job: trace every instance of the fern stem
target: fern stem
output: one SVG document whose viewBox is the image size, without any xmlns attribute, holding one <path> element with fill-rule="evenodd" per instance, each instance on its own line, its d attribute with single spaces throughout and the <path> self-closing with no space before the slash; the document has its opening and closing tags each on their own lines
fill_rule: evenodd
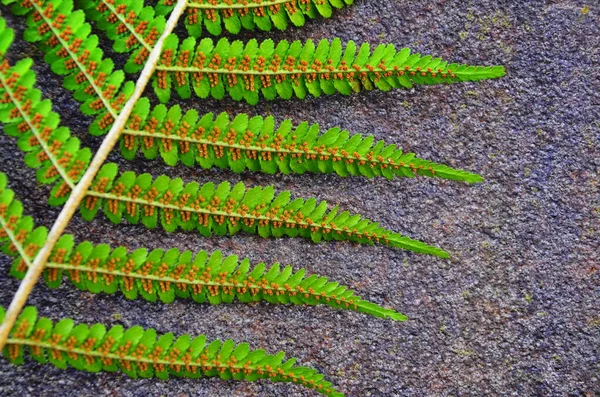
<svg viewBox="0 0 600 397">
<path fill-rule="evenodd" d="M 48 235 L 46 242 L 39 252 L 20 285 L 6 313 L 4 320 L 0 326 L 0 351 L 4 348 L 9 334 L 19 314 L 25 305 L 27 298 L 36 284 L 55 245 L 62 234 L 87 193 L 88 189 L 97 173 L 107 158 L 109 153 L 117 142 L 124 127 L 136 103 L 141 96 L 153 73 L 161 55 L 163 43 L 166 38 L 174 29 L 186 6 L 186 0 L 178 0 L 168 20 L 163 32 L 149 56 L 148 60 L 137 81 L 134 92 L 115 121 L 99 149 L 79 183 L 75 187 Z M 31 2 L 43 18 L 44 16 L 43 10 L 39 9 L 36 2 Z M 46 22 L 52 27 L 51 20 Z"/>
<path fill-rule="evenodd" d="M 28 128 L 32 132 L 57 171 L 60 175 L 62 179 L 70 188 L 72 190 L 75 186 L 74 182 L 69 177 L 64 169 L 54 155 L 46 140 L 42 138 L 37 127 L 30 116 L 29 112 L 25 111 L 21 105 L 20 100 L 15 96 L 11 87 L 4 78 L 4 74 L 0 72 L 0 83 L 18 111 L 23 119 L 27 124 Z"/>
</svg>

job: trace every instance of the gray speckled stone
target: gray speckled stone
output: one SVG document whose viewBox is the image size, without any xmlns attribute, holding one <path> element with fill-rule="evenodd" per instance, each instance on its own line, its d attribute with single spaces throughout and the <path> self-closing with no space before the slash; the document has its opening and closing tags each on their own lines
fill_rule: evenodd
<svg viewBox="0 0 600 397">
<path fill-rule="evenodd" d="M 600 195 L 599 191 L 600 141 L 600 7 L 590 0 L 587 16 L 582 11 L 585 2 L 570 0 L 512 2 L 499 0 L 466 1 L 436 0 L 425 2 L 359 0 L 355 6 L 335 13 L 334 19 L 309 22 L 304 29 L 258 34 L 259 38 L 292 39 L 337 37 L 375 43 L 388 42 L 470 64 L 506 64 L 508 76 L 502 80 L 450 86 L 418 87 L 411 91 L 372 92 L 346 97 L 337 95 L 316 99 L 264 102 L 255 107 L 229 101 L 194 101 L 183 104 L 204 111 L 246 112 L 321 123 L 324 127 L 340 126 L 355 132 L 368 132 L 413 151 L 423 157 L 478 172 L 487 180 L 476 186 L 426 179 L 388 181 L 317 175 L 290 176 L 172 168 L 140 159 L 128 164 L 115 152 L 109 158 L 126 168 L 200 181 L 242 180 L 250 184 L 272 184 L 302 197 L 315 196 L 381 221 L 383 225 L 450 250 L 451 261 L 380 247 L 362 247 L 345 243 L 314 244 L 298 239 L 262 239 L 252 236 L 202 238 L 192 234 L 149 231 L 140 226 L 115 226 L 100 217 L 89 225 L 76 216 L 68 230 L 83 239 L 131 247 L 178 247 L 184 249 L 217 249 L 267 262 L 279 261 L 318 272 L 356 289 L 362 296 L 408 314 L 408 323 L 394 323 L 355 313 L 335 311 L 325 307 L 287 307 L 264 304 L 207 306 L 181 300 L 169 305 L 126 300 L 121 296 L 85 294 L 66 284 L 54 291 L 40 283 L 28 301 L 54 320 L 68 315 L 77 321 L 155 327 L 161 332 L 207 334 L 209 338 L 233 338 L 273 352 L 280 350 L 321 371 L 349 396 L 594 396 L 600 394 Z M 8 396 L 70 395 L 85 396 L 307 396 L 316 394 L 293 385 L 225 382 L 218 380 L 132 380 L 121 374 L 91 374 L 45 366 L 29 361 L 19 368 L 0 360 L 0 394 Z M 87 119 L 80 116 L 70 93 L 61 88 L 61 79 L 50 72 L 36 47 L 21 41 L 23 20 L 12 17 L 5 7 L 0 7 L 19 37 L 11 52 L 13 59 L 34 56 L 42 90 L 61 107 L 65 122 L 87 146 L 98 147 L 99 140 L 86 134 Z M 11 185 L 39 224 L 50 225 L 58 212 L 44 203 L 49 188 L 35 184 L 33 170 L 25 169 L 14 141 L 1 134 L 0 139 L 0 170 L 11 174 Z M 8 276 L 9 260 L 2 255 L 0 304 L 7 306 L 19 282 Z"/>
</svg>

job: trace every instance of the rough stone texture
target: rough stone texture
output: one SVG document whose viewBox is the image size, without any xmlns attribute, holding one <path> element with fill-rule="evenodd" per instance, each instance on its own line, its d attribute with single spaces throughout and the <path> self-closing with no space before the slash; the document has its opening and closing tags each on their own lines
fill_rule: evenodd
<svg viewBox="0 0 600 397">
<path fill-rule="evenodd" d="M 341 126 L 351 131 L 372 133 L 429 159 L 479 172 L 487 181 L 475 186 L 425 179 L 387 181 L 317 175 L 289 176 L 164 167 L 161 163 L 139 160 L 128 164 L 115 152 L 110 158 L 126 168 L 202 181 L 242 180 L 250 184 L 274 184 L 301 197 L 316 196 L 376 220 L 393 229 L 441 246 L 452 252 L 451 261 L 380 247 L 362 247 L 342 242 L 317 245 L 298 239 L 262 239 L 250 236 L 204 238 L 185 233 L 167 234 L 137 226 L 115 226 L 100 217 L 89 225 L 76 216 L 68 229 L 81 239 L 137 247 L 178 247 L 184 249 L 217 249 L 268 262 L 278 261 L 318 272 L 356 289 L 362 296 L 406 313 L 411 319 L 402 324 L 322 307 L 287 307 L 264 304 L 207 306 L 181 300 L 169 305 L 126 300 L 121 296 L 85 294 L 66 284 L 54 291 L 40 283 L 28 301 L 54 320 L 68 315 L 78 321 L 156 327 L 160 332 L 191 333 L 251 342 L 253 347 L 280 350 L 321 371 L 349 396 L 445 396 L 449 395 L 592 396 L 600 394 L 600 238 L 599 148 L 600 144 L 600 38 L 599 6 L 573 0 L 535 1 L 431 1 L 423 2 L 359 0 L 355 6 L 335 13 L 333 19 L 313 21 L 304 28 L 256 35 L 261 38 L 292 39 L 333 37 L 410 46 L 416 50 L 471 64 L 505 64 L 508 74 L 503 80 L 471 84 L 364 93 L 347 98 L 338 95 L 316 99 L 264 102 L 255 107 L 233 102 L 196 101 L 183 104 L 204 111 L 246 112 L 321 123 L 323 127 Z M 253 384 L 205 380 L 132 380 L 121 374 L 90 374 L 44 366 L 30 361 L 18 368 L 2 360 L 0 366 L 1 395 L 245 396 L 316 395 L 297 386 L 258 382 Z M 12 186 L 39 223 L 50 226 L 58 211 L 44 204 L 49 189 L 35 184 L 33 171 L 24 168 L 14 141 L 0 134 L 0 170 L 11 175 Z M 97 147 L 99 141 L 86 135 L 87 120 L 78 115 L 77 105 L 44 63 L 36 47 L 20 41 L 13 47 L 12 58 L 34 56 L 43 89 L 62 110 L 65 121 L 88 146 Z M 9 259 L 0 256 L 0 304 L 7 306 L 19 282 L 8 276 Z M 8 17 L 20 39 L 23 19 Z"/>
</svg>

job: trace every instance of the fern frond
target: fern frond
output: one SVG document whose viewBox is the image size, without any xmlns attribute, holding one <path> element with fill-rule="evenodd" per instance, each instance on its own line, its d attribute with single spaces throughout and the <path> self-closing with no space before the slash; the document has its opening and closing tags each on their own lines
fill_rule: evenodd
<svg viewBox="0 0 600 397">
<path fill-rule="evenodd" d="M 224 380 L 237 380 L 254 381 L 258 379 L 268 379 L 274 382 L 291 382 L 299 384 L 330 397 L 340 397 L 344 395 L 335 390 L 330 382 L 314 369 L 295 365 L 295 358 L 284 361 L 284 352 L 269 356 L 264 350 L 251 351 L 248 343 L 236 345 L 232 340 L 207 342 L 206 337 L 201 335 L 192 339 L 189 335 L 182 335 L 176 339 L 172 333 L 160 335 L 153 329 L 146 329 L 136 326 L 125 330 L 120 324 L 108 330 L 101 323 L 90 326 L 83 324 L 76 325 L 72 319 L 64 319 L 56 323 L 46 318 L 38 319 L 37 308 L 30 306 L 24 309 L 12 330 L 3 354 L 12 364 L 23 364 L 26 347 L 32 359 L 44 364 L 48 363 L 63 369 L 68 367 L 91 372 L 106 371 L 113 372 L 119 370 L 131 377 L 167 379 L 171 375 L 189 378 L 211 377 L 218 376 Z M 0 322 L 4 317 L 4 308 L 0 306 Z"/>
<path fill-rule="evenodd" d="M 183 114 L 179 106 L 167 108 L 162 104 L 150 110 L 149 100 L 143 97 L 136 105 L 121 139 L 121 152 L 126 159 L 133 159 L 139 150 L 146 158 L 153 159 L 160 155 L 166 164 L 173 166 L 180 161 L 187 166 L 199 165 L 204 168 L 214 167 L 228 168 L 238 173 L 247 169 L 272 174 L 279 171 L 285 174 L 310 172 L 317 173 L 336 173 L 341 176 L 360 175 L 368 177 L 383 176 L 391 179 L 395 176 L 412 177 L 419 175 L 465 181 L 472 183 L 484 180 L 478 175 L 418 158 L 412 153 L 405 153 L 394 145 L 386 145 L 384 141 L 375 142 L 373 136 L 350 135 L 348 131 L 333 128 L 320 135 L 318 124 L 302 123 L 294 128 L 290 120 L 286 120 L 276 127 L 273 117 L 263 118 L 259 116 L 250 118 L 245 114 L 240 114 L 231 121 L 226 112 L 215 117 L 212 113 L 200 117 L 194 109 Z"/>
<path fill-rule="evenodd" d="M 4 131 L 8 136 L 18 137 L 18 145 L 20 149 L 27 153 L 24 160 L 29 167 L 38 169 L 36 175 L 39 182 L 45 184 L 51 184 L 57 182 L 53 191 L 59 196 L 64 197 L 78 181 L 89 164 L 91 157 L 90 149 L 81 149 L 79 140 L 72 136 L 67 128 L 59 126 L 60 118 L 58 114 L 52 111 L 52 104 L 50 100 L 42 100 L 40 91 L 34 88 L 35 80 L 35 73 L 30 69 L 32 64 L 31 58 L 22 60 L 12 67 L 3 56 L 4 51 L 0 51 L 0 122 L 5 124 Z M 3 49 L 7 48 L 12 40 L 12 30 L 6 29 L 4 20 L 0 18 L 0 39 Z"/>
<path fill-rule="evenodd" d="M 109 58 L 104 58 L 103 52 L 98 46 L 98 36 L 90 35 L 91 27 L 85 20 L 85 13 L 80 10 L 74 11 L 72 0 L 40 0 L 32 1 L 2 0 L 3 4 L 12 5 L 12 11 L 18 15 L 29 15 L 24 36 L 27 41 L 40 43 L 40 47 L 46 54 L 44 59 L 56 74 L 64 75 L 64 87 L 74 92 L 75 99 L 83 103 L 80 108 L 83 113 L 89 115 L 96 115 L 96 119 L 91 128 L 102 130 L 110 127 L 134 89 L 134 83 L 130 81 L 125 82 L 124 71 L 114 70 L 114 62 Z"/>
<path fill-rule="evenodd" d="M 219 100 L 227 93 L 235 100 L 245 100 L 252 104 L 257 104 L 260 92 L 268 101 L 278 97 L 288 99 L 294 96 L 303 98 L 310 94 L 318 98 L 321 94 L 341 93 L 345 95 L 365 89 L 370 90 L 377 88 L 385 91 L 401 87 L 410 88 L 415 84 L 442 84 L 496 78 L 504 75 L 504 68 L 500 66 L 472 66 L 448 63 L 439 58 L 414 54 L 407 47 L 397 52 L 393 45 L 379 45 L 371 52 L 369 43 L 363 43 L 357 51 L 357 45 L 349 40 L 344 49 L 340 39 L 322 40 L 317 44 L 310 39 L 303 44 L 299 41 L 289 42 L 284 40 L 276 44 L 270 39 L 259 44 L 254 38 L 244 45 L 241 41 L 230 42 L 224 37 L 215 44 L 209 37 L 198 42 L 193 38 L 188 38 L 180 44 L 177 36 L 171 34 L 165 42 L 161 63 L 157 68 L 153 81 L 155 92 L 162 102 L 168 101 L 173 88 L 183 98 L 189 98 L 193 90 L 198 97 L 205 98 L 209 95 Z"/>
<path fill-rule="evenodd" d="M 227 181 L 216 186 L 211 182 L 201 186 L 194 182 L 186 184 L 180 179 L 170 179 L 164 175 L 154 179 L 148 174 L 137 175 L 132 172 L 126 172 L 117 177 L 118 165 L 110 163 L 105 165 L 98 174 L 79 210 L 86 221 L 93 219 L 100 209 L 113 223 L 119 223 L 124 219 L 133 224 L 141 223 L 150 229 L 160 224 L 166 231 L 185 230 L 198 230 L 203 236 L 235 234 L 241 231 L 266 237 L 298 236 L 310 239 L 316 243 L 325 240 L 343 240 L 366 244 L 380 243 L 384 245 L 447 258 L 448 254 L 441 249 L 388 230 L 369 220 L 345 211 L 340 213 L 338 206 L 329 211 L 325 201 L 319 202 L 313 198 L 306 200 L 298 198 L 292 201 L 290 192 L 285 191 L 276 196 L 273 187 L 247 189 L 241 182 L 232 187 Z"/>
<path fill-rule="evenodd" d="M 333 8 L 340 8 L 353 4 L 354 0 L 220 0 L 207 1 L 202 0 L 189 0 L 185 22 L 186 28 L 191 36 L 198 37 L 202 36 L 203 25 L 210 34 L 217 35 L 222 34 L 222 25 L 229 32 L 234 34 L 239 33 L 242 28 L 252 30 L 256 28 L 268 32 L 274 28 L 281 30 L 286 29 L 290 23 L 295 26 L 303 26 L 307 18 L 313 19 L 320 16 L 330 18 L 333 12 Z M 157 13 L 165 14 L 172 9 L 175 0 L 158 0 Z"/>
<path fill-rule="evenodd" d="M 112 248 L 105 244 L 93 245 L 86 241 L 76 246 L 72 235 L 65 234 L 58 241 L 44 271 L 44 280 L 52 289 L 61 286 L 64 272 L 71 283 L 80 289 L 94 293 L 114 293 L 120 290 L 127 299 L 140 297 L 151 302 L 158 300 L 169 304 L 176 298 L 190 298 L 197 302 L 215 304 L 230 303 L 235 299 L 241 302 L 265 301 L 274 304 L 284 304 L 327 305 L 334 308 L 352 310 L 398 321 L 406 321 L 406 316 L 362 299 L 347 287 L 330 281 L 324 276 L 313 275 L 306 277 L 304 268 L 294 272 L 291 266 L 281 267 L 277 262 L 268 269 L 263 262 L 252 267 L 248 259 L 238 260 L 237 256 L 224 257 L 219 250 L 212 253 L 201 251 L 194 255 L 189 251 L 181 252 L 177 249 L 155 250 L 139 249 L 131 253 L 124 247 Z M 31 217 L 23 216 L 23 206 L 14 196 L 14 192 L 7 188 L 6 174 L 0 173 L 0 250 L 10 256 L 16 257 L 11 268 L 11 274 L 19 279 L 23 278 L 47 236 L 47 228 L 36 227 Z"/>
</svg>

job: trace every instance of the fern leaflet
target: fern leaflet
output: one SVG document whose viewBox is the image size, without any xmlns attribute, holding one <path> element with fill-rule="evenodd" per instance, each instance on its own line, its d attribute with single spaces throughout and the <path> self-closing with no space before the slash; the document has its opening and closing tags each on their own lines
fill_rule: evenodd
<svg viewBox="0 0 600 397">
<path fill-rule="evenodd" d="M 60 116 L 51 110 L 52 104 L 50 100 L 41 100 L 41 92 L 33 87 L 35 83 L 35 74 L 30 68 L 32 63 L 31 59 L 25 59 L 18 62 L 15 66 L 11 67 L 6 59 L 0 58 L 0 121 L 5 125 L 3 130 L 8 135 L 18 138 L 18 145 L 21 150 L 27 153 L 24 160 L 27 166 L 38 170 L 36 173 L 38 182 L 45 184 L 54 184 L 51 194 L 50 203 L 54 205 L 63 204 L 68 195 L 87 167 L 91 159 L 91 151 L 87 148 L 81 148 L 79 140 L 72 136 L 68 128 L 60 126 Z M 3 30 L 0 34 L 0 43 L 6 38 L 12 30 Z M 4 22 L 0 18 L 0 29 Z"/>
<path fill-rule="evenodd" d="M 276 196 L 273 187 L 247 189 L 241 182 L 232 187 L 227 181 L 215 186 L 211 181 L 201 186 L 194 182 L 186 184 L 180 179 L 170 179 L 164 175 L 154 179 L 148 174 L 137 175 L 132 172 L 125 172 L 117 177 L 118 171 L 116 164 L 108 163 L 101 169 L 80 209 L 83 219 L 92 220 L 100 209 L 113 223 L 119 223 L 124 219 L 133 224 L 141 223 L 151 229 L 160 224 L 166 231 L 185 230 L 198 230 L 203 236 L 235 234 L 241 231 L 263 237 L 304 237 L 317 243 L 323 240 L 345 240 L 369 245 L 374 243 L 447 258 L 448 254 L 441 249 L 388 230 L 369 220 L 345 211 L 340 213 L 338 206 L 329 211 L 325 201 L 319 202 L 313 198 L 306 200 L 298 198 L 292 201 L 290 192 L 285 191 Z"/>
<path fill-rule="evenodd" d="M 170 35 L 165 42 L 162 58 L 154 76 L 153 84 L 156 94 L 162 102 L 168 102 L 173 88 L 183 98 L 190 98 L 192 91 L 199 97 L 204 98 L 210 96 L 220 100 L 227 93 L 235 100 L 245 100 L 251 104 L 257 104 L 260 92 L 265 99 L 271 100 L 277 97 L 288 99 L 295 95 L 301 99 L 310 94 L 316 97 L 337 92 L 347 95 L 362 89 L 371 90 L 377 88 L 385 91 L 401 87 L 410 88 L 415 84 L 437 84 L 497 78 L 504 75 L 504 68 L 500 66 L 471 66 L 448 63 L 439 58 L 414 54 L 407 47 L 397 52 L 393 45 L 379 45 L 371 52 L 369 44 L 364 42 L 359 49 L 353 41 L 349 41 L 344 48 L 340 39 L 322 40 L 316 45 L 311 39 L 302 44 L 299 40 L 289 43 L 286 39 L 276 44 L 269 39 L 259 44 L 254 38 L 244 45 L 241 41 L 230 42 L 224 37 L 215 44 L 209 37 L 198 42 L 193 38 L 187 38 L 180 44 L 177 35 Z"/>
<path fill-rule="evenodd" d="M 466 181 L 470 183 L 481 182 L 482 178 L 478 175 L 418 158 L 412 153 L 404 153 L 394 145 L 386 145 L 384 141 L 375 142 L 373 136 L 350 135 L 347 131 L 335 127 L 320 135 L 318 124 L 301 123 L 295 129 L 290 120 L 286 120 L 277 127 L 272 117 L 263 118 L 259 116 L 251 118 L 242 113 L 231 120 L 226 112 L 215 117 L 212 113 L 200 117 L 194 109 L 183 114 L 179 106 L 167 108 L 162 104 L 151 110 L 149 100 L 143 97 L 136 105 L 121 139 L 121 151 L 125 158 L 131 160 L 139 150 L 147 159 L 153 159 L 160 155 L 166 164 L 173 166 L 180 161 L 185 165 L 192 166 L 228 168 L 238 173 L 246 169 L 273 174 L 278 171 L 285 174 L 310 172 L 315 173 L 336 173 L 341 176 L 360 175 L 369 177 L 384 176 L 391 179 L 395 176 L 412 177 L 418 175 Z"/>
<path fill-rule="evenodd" d="M 218 376 L 222 379 L 254 381 L 258 379 L 268 379 L 274 382 L 291 382 L 299 384 L 330 397 L 340 397 L 344 395 L 335 390 L 331 383 L 314 369 L 295 365 L 295 359 L 284 360 L 284 352 L 269 356 L 264 350 L 251 351 L 247 342 L 236 346 L 232 340 L 207 342 L 204 334 L 192 339 L 189 335 L 182 335 L 176 339 L 172 333 L 158 336 L 156 330 L 135 326 L 126 330 L 120 324 L 108 330 L 101 324 L 92 325 L 76 324 L 70 319 L 64 319 L 56 323 L 46 318 L 38 318 L 36 309 L 30 305 L 24 309 L 13 329 L 2 354 L 13 364 L 23 364 L 26 346 L 31 358 L 43 364 L 48 363 L 63 369 L 68 367 L 91 372 L 106 371 L 113 372 L 119 370 L 131 377 L 167 379 L 171 375 L 189 378 L 211 377 Z M 0 322 L 4 317 L 4 308 L 0 306 Z"/>
</svg>

